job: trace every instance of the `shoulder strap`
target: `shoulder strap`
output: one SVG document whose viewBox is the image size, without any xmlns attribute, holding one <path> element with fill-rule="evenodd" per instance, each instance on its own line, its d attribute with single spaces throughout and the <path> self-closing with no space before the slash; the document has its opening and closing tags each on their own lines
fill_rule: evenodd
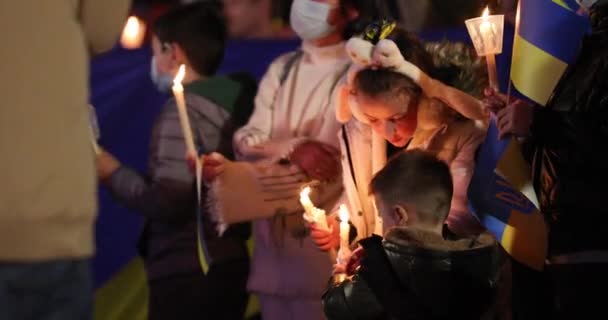
<svg viewBox="0 0 608 320">
<path fill-rule="evenodd" d="M 283 67 L 283 69 L 279 77 L 279 81 L 280 87 L 286 81 L 288 77 L 291 70 L 295 64 L 297 62 L 301 59 L 303 55 L 303 50 L 299 49 L 295 51 L 295 52 L 287 61 Z"/>
</svg>

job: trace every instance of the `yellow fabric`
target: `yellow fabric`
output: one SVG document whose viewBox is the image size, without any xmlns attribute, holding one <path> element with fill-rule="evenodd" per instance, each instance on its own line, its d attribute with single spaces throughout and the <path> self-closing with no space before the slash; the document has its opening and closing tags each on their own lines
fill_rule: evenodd
<svg viewBox="0 0 608 320">
<path fill-rule="evenodd" d="M 140 258 L 135 258 L 103 286 L 95 291 L 94 320 L 146 320 L 148 307 L 147 305 L 148 297 L 148 290 L 143 262 Z"/>
<path fill-rule="evenodd" d="M 526 63 L 513 63 L 511 71 L 511 79 L 516 89 L 521 93 L 541 105 L 545 105 L 551 95 L 554 88 L 567 67 L 566 63 L 556 58 L 529 42 L 519 35 L 515 35 L 513 54 L 513 61 L 526 61 Z"/>
</svg>

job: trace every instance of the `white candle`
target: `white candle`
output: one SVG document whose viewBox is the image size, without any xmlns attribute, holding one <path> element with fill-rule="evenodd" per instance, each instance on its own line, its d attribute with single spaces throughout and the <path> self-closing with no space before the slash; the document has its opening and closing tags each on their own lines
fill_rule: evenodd
<svg viewBox="0 0 608 320">
<path fill-rule="evenodd" d="M 498 90 L 498 84 L 496 66 L 495 55 L 501 53 L 502 49 L 502 39 L 504 23 L 504 15 L 490 15 L 487 6 L 481 17 L 466 20 L 465 23 L 477 52 L 479 56 L 485 56 L 487 64 L 489 81 L 490 86 Z"/>
<path fill-rule="evenodd" d="M 300 202 L 305 211 L 303 218 L 310 223 L 315 223 L 318 229 L 329 231 L 330 230 L 327 224 L 327 221 L 325 211 L 321 209 L 315 207 L 310 198 L 311 188 L 307 186 L 301 191 L 300 196 Z"/>
<path fill-rule="evenodd" d="M 496 40 L 496 34 L 495 30 L 496 28 L 490 20 L 489 22 L 489 10 L 487 6 L 482 15 L 482 22 L 479 26 L 479 29 L 484 46 L 489 48 L 493 48 L 497 46 L 495 46 Z"/>
<path fill-rule="evenodd" d="M 346 265 L 351 254 L 349 236 L 350 232 L 349 217 L 349 212 L 346 206 L 344 204 L 339 207 L 340 229 L 340 245 L 338 253 L 337 263 L 339 264 Z"/>
<path fill-rule="evenodd" d="M 188 153 L 196 156 L 197 154 L 190 124 L 187 112 L 183 89 L 182 82 L 185 76 L 185 66 L 182 64 L 179 68 L 178 72 L 174 80 L 174 84 L 172 88 L 173 93 L 175 97 L 179 115 L 180 122 L 186 145 Z"/>
</svg>

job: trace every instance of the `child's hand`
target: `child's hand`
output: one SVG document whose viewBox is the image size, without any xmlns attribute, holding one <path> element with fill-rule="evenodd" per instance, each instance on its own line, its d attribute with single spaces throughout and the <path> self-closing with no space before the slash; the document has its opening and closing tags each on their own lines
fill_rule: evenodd
<svg viewBox="0 0 608 320">
<path fill-rule="evenodd" d="M 298 145 L 294 150 L 289 157 L 290 161 L 297 166 L 310 178 L 322 181 L 328 181 L 338 176 L 340 172 L 339 151 L 335 148 L 327 144 L 315 141 L 307 141 Z"/>
<path fill-rule="evenodd" d="M 350 257 L 346 265 L 340 264 L 335 264 L 333 272 L 334 275 L 341 274 L 346 274 L 347 276 L 351 276 L 355 274 L 360 265 L 362 257 L 364 256 L 364 252 L 363 248 L 359 246 L 359 247 L 352 252 Z"/>
<path fill-rule="evenodd" d="M 329 219 L 328 222 L 330 230 L 329 231 L 320 229 L 313 223 L 309 225 L 311 232 L 311 237 L 320 250 L 325 251 L 329 251 L 332 249 L 337 249 L 339 245 L 340 241 L 339 228 L 339 222 L 335 219 Z"/>
<path fill-rule="evenodd" d="M 346 266 L 346 274 L 350 276 L 351 275 L 355 274 L 355 273 L 360 266 L 361 262 L 362 257 L 363 258 L 365 252 L 363 249 L 363 247 L 359 246 L 358 248 L 353 251 L 349 260 Z"/>
<path fill-rule="evenodd" d="M 224 165 L 227 160 L 221 154 L 215 153 L 210 154 L 212 155 L 202 155 L 199 160 L 203 163 L 202 174 L 202 178 L 207 182 L 212 182 L 222 173 L 224 169 Z M 192 173 L 196 173 L 196 159 L 194 155 L 188 154 L 186 155 L 188 165 Z"/>
<path fill-rule="evenodd" d="M 100 181 L 104 182 L 108 180 L 112 175 L 115 171 L 119 169 L 121 165 L 119 161 L 112 155 L 104 150 L 100 148 L 96 158 L 96 162 L 97 174 Z"/>
</svg>

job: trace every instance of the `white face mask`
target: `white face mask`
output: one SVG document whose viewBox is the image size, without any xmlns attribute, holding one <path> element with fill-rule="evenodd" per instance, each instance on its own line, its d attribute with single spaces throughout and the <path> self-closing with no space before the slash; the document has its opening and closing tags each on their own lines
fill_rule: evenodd
<svg viewBox="0 0 608 320">
<path fill-rule="evenodd" d="M 156 59 L 153 55 L 151 62 L 151 68 L 150 75 L 152 81 L 160 92 L 165 93 L 169 92 L 172 86 L 173 82 L 173 77 L 168 74 L 159 74 L 156 64 Z"/>
<path fill-rule="evenodd" d="M 327 18 L 330 12 L 333 7 L 326 3 L 322 3 L 309 0 L 294 0 L 292 6 L 290 16 L 290 24 L 295 33 L 303 40 L 313 40 L 322 38 L 335 30 L 335 26 L 329 25 L 327 22 Z"/>
</svg>

